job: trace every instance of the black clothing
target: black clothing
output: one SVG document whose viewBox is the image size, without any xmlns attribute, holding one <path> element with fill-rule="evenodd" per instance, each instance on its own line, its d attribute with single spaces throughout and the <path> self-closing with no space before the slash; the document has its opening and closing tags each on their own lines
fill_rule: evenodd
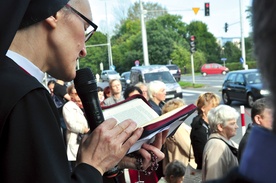
<svg viewBox="0 0 276 183">
<path fill-rule="evenodd" d="M 151 99 L 149 100 L 148 101 L 153 110 L 160 116 L 162 113 L 162 107 L 164 106 L 164 102 L 160 102 L 158 106 L 154 101 L 152 101 Z"/>
<path fill-rule="evenodd" d="M 59 96 L 59 99 L 64 101 L 65 104 L 67 101 L 64 97 L 67 93 L 67 87 L 64 85 L 60 85 L 59 83 L 55 83 L 54 87 L 53 92 L 58 98 Z"/>
<path fill-rule="evenodd" d="M 210 128 L 208 123 L 204 121 L 200 115 L 197 115 L 197 116 L 193 118 L 193 120 L 191 124 L 192 129 L 190 134 L 191 142 L 193 148 L 195 159 L 196 164 L 197 162 L 197 169 L 202 169 L 202 165 L 203 151 L 206 143 L 210 134 Z"/>
<path fill-rule="evenodd" d="M 47 89 L 36 79 L 18 66 L 15 62 L 6 57 L 5 60 L 0 60 L 0 81 L 3 88 L 0 92 L 1 97 L 0 102 L 0 143 L 1 147 L 0 154 L 0 178 L 1 182 L 18 183 L 18 182 L 25 183 L 35 182 L 46 183 L 93 182 L 102 183 L 101 174 L 93 167 L 83 163 L 78 165 L 71 175 L 66 153 L 65 146 L 61 136 L 60 129 L 59 116 L 56 108 Z"/>
<path fill-rule="evenodd" d="M 239 144 L 238 154 L 238 158 L 239 164 L 242 156 L 242 154 L 244 150 L 248 139 L 252 129 L 253 125 L 250 123 L 248 126 L 246 131 Z"/>
<path fill-rule="evenodd" d="M 60 85 L 59 83 L 55 83 L 54 87 L 53 92 L 56 97 L 58 97 L 59 101 L 62 101 L 64 106 L 64 104 L 68 101 L 63 97 L 67 94 L 67 87 L 64 85 Z M 62 111 L 62 107 L 60 107 L 59 106 L 58 111 L 60 118 L 60 122 L 62 130 L 63 138 L 65 143 L 66 143 L 66 139 L 67 127 L 64 120 Z"/>
<path fill-rule="evenodd" d="M 33 1 L 29 0 L 0 0 L 0 27 L 5 27 L 5 28 L 0 29 L 0 38 L 1 42 L 0 47 L 0 60 L 2 61 L 3 58 L 5 58 L 6 53 L 12 41 L 19 26 L 24 24 L 26 26 L 41 21 L 54 14 L 68 3 L 69 0 L 37 0 Z"/>
</svg>

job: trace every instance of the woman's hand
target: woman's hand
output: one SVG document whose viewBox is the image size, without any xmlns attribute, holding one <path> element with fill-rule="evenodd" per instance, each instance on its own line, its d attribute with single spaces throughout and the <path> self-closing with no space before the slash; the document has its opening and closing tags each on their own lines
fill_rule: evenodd
<svg viewBox="0 0 276 183">
<path fill-rule="evenodd" d="M 152 164 L 152 154 L 149 152 L 153 152 L 154 154 L 157 158 L 156 162 L 158 162 L 162 160 L 165 156 L 163 152 L 161 150 L 162 145 L 164 144 L 168 133 L 168 130 L 162 132 L 157 134 L 153 143 L 151 144 L 143 144 L 141 148 L 137 153 L 143 158 L 142 167 L 137 167 L 140 166 L 137 161 L 137 157 L 133 156 L 125 156 L 119 164 L 119 168 L 124 169 L 122 168 L 137 169 L 141 169 L 145 170 L 151 166 Z"/>
<path fill-rule="evenodd" d="M 114 119 L 108 119 L 100 125 L 90 134 L 84 137 L 78 151 L 77 164 L 81 163 L 85 163 L 90 165 L 97 169 L 102 175 L 107 171 L 117 165 L 125 155 L 130 148 L 139 138 L 143 132 L 143 128 L 136 128 L 137 124 L 131 120 L 126 120 L 117 125 L 117 121 Z"/>
</svg>

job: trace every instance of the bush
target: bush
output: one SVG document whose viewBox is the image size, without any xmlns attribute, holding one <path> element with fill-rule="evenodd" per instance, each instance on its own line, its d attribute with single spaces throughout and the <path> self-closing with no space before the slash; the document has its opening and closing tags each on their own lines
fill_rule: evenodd
<svg viewBox="0 0 276 183">
<path fill-rule="evenodd" d="M 239 70 L 240 70 L 244 69 L 241 63 L 239 62 L 237 62 L 227 63 L 227 61 L 225 66 L 229 68 L 230 71 Z M 257 68 L 257 64 L 256 61 L 247 61 L 246 64 L 248 65 L 248 69 L 250 69 Z"/>
</svg>

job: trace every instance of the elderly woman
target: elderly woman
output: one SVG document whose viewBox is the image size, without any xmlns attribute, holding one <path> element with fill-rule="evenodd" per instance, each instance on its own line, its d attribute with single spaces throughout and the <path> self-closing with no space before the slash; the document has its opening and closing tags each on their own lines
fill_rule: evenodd
<svg viewBox="0 0 276 183">
<path fill-rule="evenodd" d="M 211 130 L 211 134 L 205 146 L 203 154 L 203 160 L 202 181 L 220 178 L 228 172 L 232 167 L 238 166 L 237 153 L 237 145 L 230 139 L 235 136 L 238 128 L 237 124 L 237 120 L 240 114 L 233 108 L 229 106 L 225 105 L 220 105 L 215 108 L 211 109 L 208 114 L 208 119 L 210 126 Z"/>
<path fill-rule="evenodd" d="M 166 99 L 166 86 L 162 81 L 154 80 L 156 81 L 151 81 L 148 86 L 148 89 L 149 101 L 148 101 L 150 105 L 157 114 L 160 115 L 162 114 L 162 108 L 164 104 L 164 100 Z"/>
</svg>

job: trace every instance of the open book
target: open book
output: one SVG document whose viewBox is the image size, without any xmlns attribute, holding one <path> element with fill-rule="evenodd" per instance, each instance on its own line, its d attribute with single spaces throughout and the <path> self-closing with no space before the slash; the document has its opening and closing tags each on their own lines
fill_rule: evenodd
<svg viewBox="0 0 276 183">
<path fill-rule="evenodd" d="M 118 122 L 122 122 L 122 121 L 127 119 L 131 119 L 136 122 L 138 127 L 143 127 L 144 129 L 143 133 L 139 140 L 132 146 L 128 152 L 129 153 L 139 150 L 143 143 L 149 143 L 153 142 L 156 134 L 165 130 L 169 129 L 168 136 L 172 135 L 176 130 L 184 121 L 190 115 L 196 110 L 196 105 L 192 104 L 175 109 L 167 113 L 160 116 L 152 109 L 146 100 L 142 95 L 134 95 L 129 98 L 121 102 L 111 106 L 103 107 L 103 114 L 105 119 L 111 118 L 115 118 Z"/>
</svg>

